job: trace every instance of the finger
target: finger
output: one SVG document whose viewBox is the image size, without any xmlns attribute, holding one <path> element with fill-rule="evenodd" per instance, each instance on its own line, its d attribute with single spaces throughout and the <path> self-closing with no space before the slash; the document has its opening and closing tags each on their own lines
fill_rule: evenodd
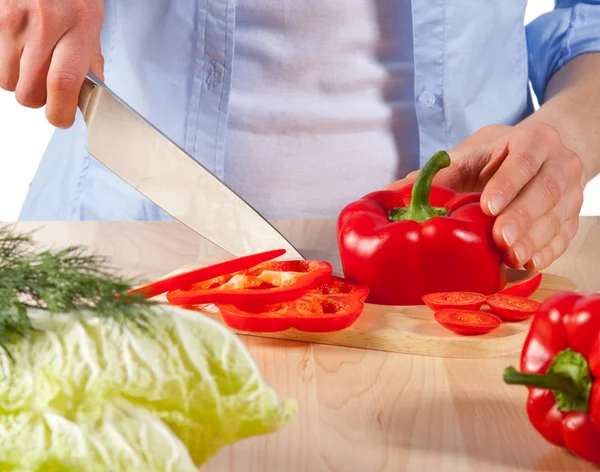
<svg viewBox="0 0 600 472">
<path fill-rule="evenodd" d="M 560 232 L 565 222 L 571 218 L 577 216 L 579 212 L 578 208 L 579 202 L 582 198 L 580 189 L 575 189 L 570 191 L 559 201 L 557 205 L 539 219 L 535 221 L 529 230 L 521 236 L 511 249 L 512 253 L 511 258 L 514 259 L 514 265 L 518 267 L 522 266 L 532 258 L 536 252 L 548 245 Z"/>
<path fill-rule="evenodd" d="M 41 108 L 46 102 L 46 78 L 52 54 L 53 48 L 58 40 L 67 28 L 65 24 L 59 20 L 55 14 L 40 6 L 40 10 L 32 18 L 21 58 L 18 84 L 15 91 L 15 97 L 21 105 L 33 108 Z"/>
<path fill-rule="evenodd" d="M 540 271 L 546 268 L 550 265 L 557 259 L 564 254 L 579 229 L 579 220 L 578 216 L 576 216 L 566 221 L 558 235 L 554 237 L 550 243 L 536 253 L 530 261 L 525 265 L 525 269 L 531 271 Z"/>
<path fill-rule="evenodd" d="M 95 43 L 94 50 L 91 60 L 90 67 L 90 71 L 96 75 L 101 81 L 104 81 L 104 57 L 101 51 L 101 44 L 99 38 Z"/>
<path fill-rule="evenodd" d="M 19 66 L 21 58 L 22 49 L 13 42 L 4 40 L 0 37 L 0 88 L 10 92 L 15 92 L 19 78 Z"/>
<path fill-rule="evenodd" d="M 19 74 L 19 65 L 22 53 L 24 41 L 24 35 L 28 22 L 28 16 L 25 9 L 16 5 L 5 6 L 0 11 L 0 88 L 11 92 L 15 91 L 18 82 Z"/>
<path fill-rule="evenodd" d="M 516 198 L 508 205 L 497 219 L 494 225 L 494 238 L 499 246 L 505 248 L 513 246 L 531 227 L 537 220 L 550 212 L 561 200 L 568 183 L 569 176 L 566 166 L 566 160 L 560 159 L 552 159 L 544 163 L 539 172 L 524 188 Z"/>
<path fill-rule="evenodd" d="M 19 76 L 19 80 L 15 92 L 15 96 L 17 100 L 21 105 L 32 108 L 41 108 L 46 102 L 46 78 L 51 58 L 52 50 L 52 45 L 58 36 L 58 31 L 55 38 L 42 41 L 33 41 L 26 44 L 21 59 Z"/>
<path fill-rule="evenodd" d="M 89 69 L 93 48 L 85 34 L 77 30 L 71 30 L 60 39 L 55 48 L 52 57 L 47 78 L 47 99 L 46 116 L 50 123 L 60 128 L 68 128 L 73 124 L 78 104 L 79 93 L 84 80 Z"/>
<path fill-rule="evenodd" d="M 482 202 L 485 209 L 491 216 L 497 216 L 513 200 L 528 182 L 534 178 L 544 163 L 549 157 L 550 152 L 562 146 L 558 132 L 549 126 L 538 125 L 528 127 L 526 132 L 519 133 L 512 137 L 507 144 L 508 154 L 506 158 L 495 174 L 489 180 L 482 193 Z"/>
</svg>

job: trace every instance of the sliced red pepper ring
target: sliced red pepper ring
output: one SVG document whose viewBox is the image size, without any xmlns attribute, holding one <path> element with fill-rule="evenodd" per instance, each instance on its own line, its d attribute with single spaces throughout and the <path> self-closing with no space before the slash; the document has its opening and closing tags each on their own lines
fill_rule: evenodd
<svg viewBox="0 0 600 472">
<path fill-rule="evenodd" d="M 541 304 L 537 301 L 512 295 L 496 294 L 487 297 L 486 301 L 492 313 L 507 321 L 522 321 L 534 315 L 538 310 Z"/>
<path fill-rule="evenodd" d="M 480 335 L 488 333 L 495 329 L 502 324 L 502 320 L 498 317 L 492 314 L 482 311 L 458 309 L 446 309 L 435 312 L 434 317 L 437 322 L 445 328 L 462 335 Z"/>
<path fill-rule="evenodd" d="M 510 286 L 498 292 L 498 294 L 519 296 L 524 297 L 528 297 L 534 294 L 539 287 L 541 283 L 542 279 L 542 273 L 540 272 L 532 277 L 520 282 Z"/>
<path fill-rule="evenodd" d="M 352 296 L 357 298 L 364 302 L 369 294 L 369 289 L 365 285 L 357 284 L 348 281 L 341 277 L 336 276 L 332 276 L 330 280 L 309 292 L 308 295 L 337 296 Z"/>
<path fill-rule="evenodd" d="M 259 264 L 249 269 L 232 273 L 194 284 L 187 290 L 175 290 L 167 293 L 167 300 L 174 305 L 218 304 L 232 304 L 236 305 L 281 303 L 298 299 L 308 291 L 319 286 L 330 279 L 332 275 L 332 266 L 326 261 L 317 261 L 293 260 L 291 261 L 272 261 Z"/>
<path fill-rule="evenodd" d="M 185 290 L 195 283 L 215 278 L 227 274 L 247 269 L 285 254 L 286 249 L 277 249 L 250 255 L 244 256 L 171 276 L 132 289 L 127 293 L 131 295 L 139 293 L 143 293 L 146 298 L 151 298 L 160 294 L 179 289 Z"/>
<path fill-rule="evenodd" d="M 299 277 L 313 277 L 320 285 L 331 279 L 332 275 L 332 265 L 325 261 L 313 260 L 286 260 L 284 261 L 270 261 L 259 264 L 246 271 L 246 274 L 251 277 L 256 277 L 260 278 L 268 283 L 270 280 L 277 281 L 282 280 L 284 286 L 294 282 Z"/>
<path fill-rule="evenodd" d="M 458 292 L 439 292 L 427 294 L 422 297 L 423 302 L 431 309 L 434 311 L 453 308 L 467 310 L 479 310 L 486 300 L 486 296 L 485 295 L 473 292 Z"/>
<path fill-rule="evenodd" d="M 239 331 L 252 332 L 279 332 L 292 328 L 306 332 L 328 332 L 342 330 L 352 325 L 364 309 L 364 304 L 360 299 L 353 296 L 336 295 L 331 297 L 315 296 L 305 296 L 293 301 L 282 303 L 262 305 L 250 305 L 242 309 L 233 305 L 218 305 L 224 322 L 230 327 Z"/>
</svg>

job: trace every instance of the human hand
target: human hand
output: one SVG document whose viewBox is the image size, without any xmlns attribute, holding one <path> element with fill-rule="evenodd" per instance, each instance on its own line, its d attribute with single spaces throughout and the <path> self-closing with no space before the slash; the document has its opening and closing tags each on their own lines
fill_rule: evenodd
<svg viewBox="0 0 600 472">
<path fill-rule="evenodd" d="M 100 48 L 100 33 L 104 17 L 104 0 L 0 0 L 0 88 L 13 92 L 20 105 L 32 108 L 39 108 L 46 105 L 46 116 L 49 122 L 57 127 L 66 128 L 73 124 L 80 90 L 89 69 L 102 79 L 104 63 Z"/>
<path fill-rule="evenodd" d="M 482 128 L 449 152 L 452 162 L 449 167 L 440 171 L 434 179 L 434 184 L 447 186 L 461 192 L 482 191 L 481 207 L 486 214 L 497 217 L 493 229 L 493 236 L 497 245 L 505 251 L 505 260 L 508 266 L 514 268 L 522 267 L 530 271 L 541 271 L 563 254 L 577 232 L 579 225 L 579 214 L 583 201 L 582 161 L 574 152 L 564 146 L 556 129 L 546 124 L 523 122 L 517 126 L 493 125 Z M 420 171 L 415 171 L 402 180 L 385 188 L 395 188 L 414 181 Z"/>
</svg>

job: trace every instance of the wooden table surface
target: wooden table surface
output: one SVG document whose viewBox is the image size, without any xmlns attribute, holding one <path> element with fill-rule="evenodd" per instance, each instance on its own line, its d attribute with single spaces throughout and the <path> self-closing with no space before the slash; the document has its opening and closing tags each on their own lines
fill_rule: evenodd
<svg viewBox="0 0 600 472">
<path fill-rule="evenodd" d="M 518 366 L 518 357 L 473 360 L 424 357 L 251 337 L 242 338 L 267 379 L 282 397 L 295 397 L 299 403 L 299 412 L 294 421 L 279 433 L 250 439 L 224 449 L 202 468 L 202 472 L 293 472 L 474 471 L 582 471 L 600 470 L 545 442 L 529 424 L 525 411 L 526 388 L 505 385 L 502 380 L 503 368 L 508 365 Z M 178 222 L 44 222 L 16 224 L 18 230 L 38 229 L 36 239 L 45 245 L 83 244 L 112 258 L 112 264 L 128 274 L 154 278 L 193 262 L 215 248 Z M 600 217 L 582 217 L 579 233 L 567 252 L 546 271 L 568 277 L 582 290 L 600 291 Z M 317 257 L 336 251 L 333 221 L 287 221 L 274 223 L 305 255 Z"/>
</svg>

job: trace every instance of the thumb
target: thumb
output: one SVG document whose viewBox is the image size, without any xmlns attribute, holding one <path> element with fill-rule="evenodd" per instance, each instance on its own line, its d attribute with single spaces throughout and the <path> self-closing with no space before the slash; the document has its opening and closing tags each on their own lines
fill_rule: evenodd
<svg viewBox="0 0 600 472">
<path fill-rule="evenodd" d="M 104 58 L 101 51 L 101 45 L 99 37 L 95 44 L 90 64 L 90 71 L 96 75 L 101 81 L 104 81 Z"/>
</svg>

